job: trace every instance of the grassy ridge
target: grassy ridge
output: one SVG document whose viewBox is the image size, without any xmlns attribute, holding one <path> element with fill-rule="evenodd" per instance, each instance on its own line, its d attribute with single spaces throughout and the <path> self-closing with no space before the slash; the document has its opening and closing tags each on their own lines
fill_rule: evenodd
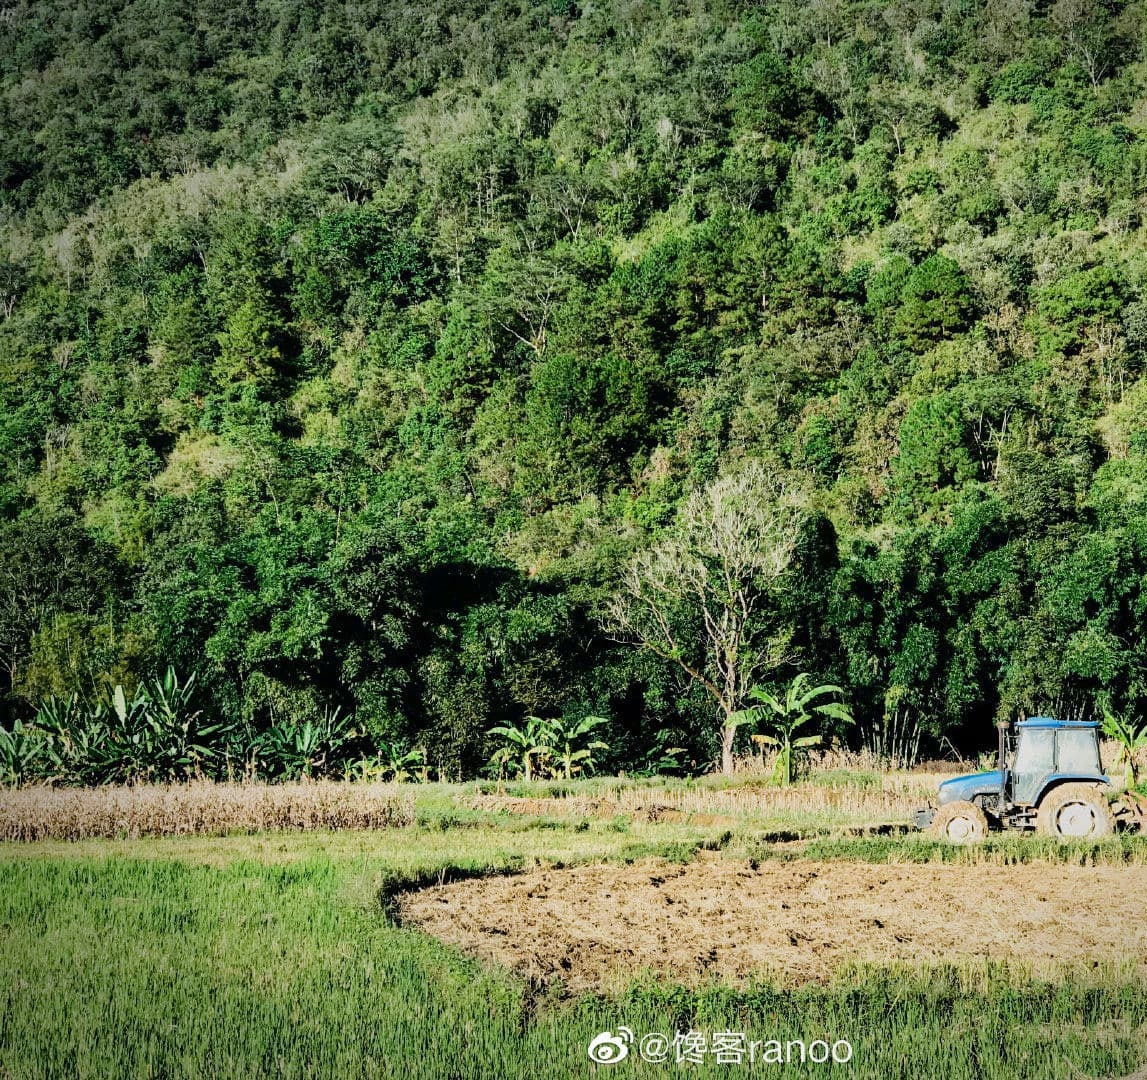
<svg viewBox="0 0 1147 1080">
<path fill-rule="evenodd" d="M 917 835 L 905 837 L 817 837 L 798 848 L 779 849 L 770 843 L 746 843 L 743 850 L 750 858 L 842 859 L 874 863 L 909 863 L 934 862 L 965 865 L 1016 865 L 1037 863 L 1094 866 L 1147 865 L 1147 836 L 1122 835 L 1098 841 L 1060 841 L 1053 838 L 1021 835 L 992 837 L 974 846 L 955 845 Z"/>
<path fill-rule="evenodd" d="M 852 970 L 831 986 L 797 991 L 634 985 L 622 999 L 539 997 L 509 975 L 483 966 L 387 918 L 379 896 L 399 885 L 545 862 L 635 857 L 676 846 L 684 856 L 705 838 L 679 826 L 649 825 L 624 835 L 601 823 L 540 828 L 522 821 L 501 829 L 416 828 L 383 833 L 279 835 L 221 839 L 189 838 L 5 847 L 0 859 L 0 1073 L 16 1077 L 247 1076 L 577 1077 L 591 1074 L 585 1046 L 596 1033 L 625 1024 L 637 1031 L 743 1030 L 753 1038 L 847 1038 L 855 1048 L 853 1063 L 835 1074 L 866 1077 L 1011 1078 L 1127 1075 L 1147 1057 L 1147 992 L 1116 969 L 1097 969 L 1085 978 L 1050 984 L 998 965 L 972 970 Z M 708 1065 L 695 1074 L 729 1076 L 735 1067 Z"/>
</svg>

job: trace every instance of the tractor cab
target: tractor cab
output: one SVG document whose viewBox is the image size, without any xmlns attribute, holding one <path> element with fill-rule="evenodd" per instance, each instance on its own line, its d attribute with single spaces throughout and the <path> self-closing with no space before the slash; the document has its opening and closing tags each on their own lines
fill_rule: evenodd
<svg viewBox="0 0 1147 1080">
<path fill-rule="evenodd" d="M 1097 723 L 1061 721 L 1045 718 L 1035 718 L 1018 722 L 1013 740 L 1004 730 L 1006 790 L 1010 801 L 1018 807 L 1036 807 L 1049 787 L 1064 781 L 1091 780 L 1105 785 L 1110 783 L 1100 764 Z"/>
</svg>

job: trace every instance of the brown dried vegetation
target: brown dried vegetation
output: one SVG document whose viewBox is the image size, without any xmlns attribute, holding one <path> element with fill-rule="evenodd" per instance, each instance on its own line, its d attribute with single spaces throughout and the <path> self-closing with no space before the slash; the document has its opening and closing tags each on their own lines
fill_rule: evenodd
<svg viewBox="0 0 1147 1080">
<path fill-rule="evenodd" d="M 769 784 L 742 784 L 731 788 L 619 786 L 594 797 L 576 793 L 554 797 L 516 797 L 490 794 L 459 797 L 459 803 L 474 810 L 554 817 L 608 818 L 618 815 L 630 816 L 635 820 L 684 822 L 695 825 L 729 825 L 766 820 L 773 824 L 784 822 L 791 816 L 815 817 L 841 825 L 907 822 L 913 810 L 934 800 L 937 782 L 934 776 L 888 772 L 872 787 L 804 783 L 781 787 Z"/>
<path fill-rule="evenodd" d="M 414 819 L 413 799 L 394 785 L 305 782 L 276 785 L 196 783 L 71 789 L 40 787 L 0 791 L 0 840 L 21 841 L 183 835 L 217 835 L 275 830 L 368 829 L 408 826 Z"/>
</svg>

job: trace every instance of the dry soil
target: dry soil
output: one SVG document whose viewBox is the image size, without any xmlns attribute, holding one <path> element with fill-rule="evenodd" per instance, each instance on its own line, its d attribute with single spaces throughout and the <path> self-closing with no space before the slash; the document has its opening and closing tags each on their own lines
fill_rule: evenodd
<svg viewBox="0 0 1147 1080">
<path fill-rule="evenodd" d="M 540 983 L 559 979 L 572 990 L 615 987 L 644 970 L 690 984 L 713 974 L 737 983 L 761 976 L 792 985 L 826 981 L 848 963 L 930 963 L 989 959 L 1022 961 L 1038 972 L 1110 962 L 1134 964 L 1147 978 L 1147 867 L 891 865 L 802 861 L 749 864 L 712 854 L 685 865 L 652 860 L 630 865 L 596 865 L 466 881 L 423 889 L 400 898 L 400 918 L 470 953 L 503 964 Z"/>
</svg>

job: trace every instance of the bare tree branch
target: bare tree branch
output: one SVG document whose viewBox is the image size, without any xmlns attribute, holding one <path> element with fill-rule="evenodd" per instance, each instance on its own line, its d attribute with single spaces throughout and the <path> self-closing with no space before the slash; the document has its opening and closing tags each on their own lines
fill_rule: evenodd
<svg viewBox="0 0 1147 1080">
<path fill-rule="evenodd" d="M 683 504 L 673 530 L 657 544 L 633 557 L 607 610 L 604 624 L 617 640 L 629 642 L 676 664 L 690 679 L 702 686 L 717 705 L 724 771 L 732 771 L 733 717 L 756 677 L 779 664 L 781 657 L 775 637 L 768 636 L 761 612 L 778 580 L 789 566 L 806 516 L 804 488 L 755 462 L 694 492 Z"/>
</svg>

